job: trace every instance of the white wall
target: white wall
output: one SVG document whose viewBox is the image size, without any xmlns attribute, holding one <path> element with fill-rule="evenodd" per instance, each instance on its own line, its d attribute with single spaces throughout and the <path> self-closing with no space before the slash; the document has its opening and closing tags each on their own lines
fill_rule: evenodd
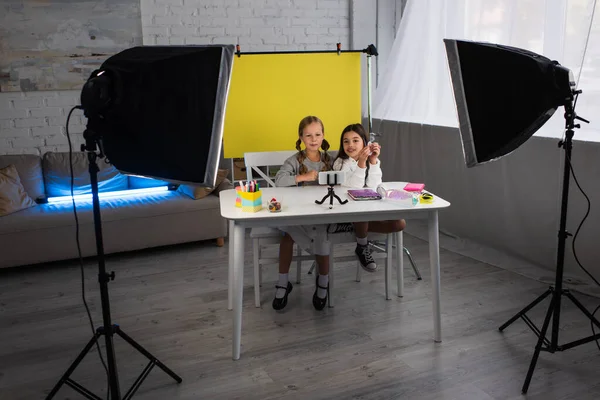
<svg viewBox="0 0 600 400">
<path fill-rule="evenodd" d="M 240 44 L 242 51 L 260 51 L 322 49 L 335 49 L 337 41 L 348 47 L 349 27 L 349 0 L 169 0 L 141 0 L 144 44 L 170 45 L 209 44 Z"/>
<path fill-rule="evenodd" d="M 0 93 L 0 154 L 39 154 L 48 151 L 59 151 L 68 150 L 65 128 L 66 118 L 69 111 L 73 106 L 79 104 L 80 91 L 38 91 L 25 93 Z M 78 110 L 73 113 L 69 126 L 71 137 L 77 149 L 82 141 L 82 134 L 85 127 L 82 113 Z"/>
</svg>

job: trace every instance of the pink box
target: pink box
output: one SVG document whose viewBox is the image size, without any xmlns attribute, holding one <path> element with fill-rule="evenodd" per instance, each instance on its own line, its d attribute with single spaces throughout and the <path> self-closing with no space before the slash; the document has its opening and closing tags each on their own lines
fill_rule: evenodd
<svg viewBox="0 0 600 400">
<path fill-rule="evenodd" d="M 424 189 L 425 185 L 426 184 L 420 183 L 408 183 L 404 188 L 405 191 L 414 192 L 420 192 Z"/>
</svg>

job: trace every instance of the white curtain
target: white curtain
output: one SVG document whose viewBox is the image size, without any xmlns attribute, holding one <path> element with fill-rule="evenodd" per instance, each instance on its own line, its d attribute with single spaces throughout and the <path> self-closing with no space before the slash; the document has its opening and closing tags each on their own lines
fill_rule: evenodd
<svg viewBox="0 0 600 400">
<path fill-rule="evenodd" d="M 530 50 L 554 60 L 572 70 L 583 92 L 578 100 L 576 111 L 580 116 L 593 120 L 600 117 L 600 20 L 599 12 L 594 13 L 596 0 L 408 0 L 388 61 L 373 98 L 373 119 L 402 121 L 443 126 L 459 127 L 452 92 L 443 38 L 481 41 L 507 45 Z M 560 110 L 538 131 L 538 135 L 560 137 L 563 132 L 564 119 Z M 598 124 L 583 125 L 576 133 L 576 139 L 600 140 L 600 120 Z"/>
</svg>

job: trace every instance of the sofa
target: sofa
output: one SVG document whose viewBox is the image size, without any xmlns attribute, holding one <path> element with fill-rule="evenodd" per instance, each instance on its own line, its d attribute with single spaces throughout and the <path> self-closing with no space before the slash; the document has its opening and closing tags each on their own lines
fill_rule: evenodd
<svg viewBox="0 0 600 400">
<path fill-rule="evenodd" d="M 48 152 L 43 155 L 0 155 L 0 200 L 10 207 L 16 203 L 6 195 L 19 195 L 20 210 L 0 213 L 0 268 L 12 267 L 78 258 L 74 208 L 70 197 L 71 183 L 69 152 Z M 158 193 L 100 198 L 100 205 L 104 250 L 108 254 L 194 241 L 216 240 L 218 245 L 223 245 L 223 239 L 227 234 L 227 221 L 220 216 L 219 192 L 234 187 L 226 177 L 227 170 L 219 170 L 216 188 L 198 188 L 185 185 L 171 185 L 170 190 Z M 101 197 L 112 191 L 155 187 L 168 184 L 158 180 L 122 174 L 102 159 L 98 159 L 98 186 Z M 83 257 L 97 255 L 91 198 L 76 202 L 81 252 Z M 74 194 L 92 193 L 86 153 L 73 152 Z M 60 202 L 48 202 L 49 198 L 64 196 Z"/>
</svg>

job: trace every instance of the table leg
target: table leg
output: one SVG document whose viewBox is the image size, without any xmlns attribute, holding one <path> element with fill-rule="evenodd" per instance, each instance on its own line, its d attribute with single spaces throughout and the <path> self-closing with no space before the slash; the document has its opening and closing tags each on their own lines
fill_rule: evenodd
<svg viewBox="0 0 600 400">
<path fill-rule="evenodd" d="M 228 310 L 233 310 L 233 272 L 234 264 L 233 266 L 234 252 L 233 254 L 234 248 L 233 232 L 234 228 L 234 221 L 230 219 L 229 223 L 229 227 L 228 262 L 228 307 L 227 305 Z"/>
<path fill-rule="evenodd" d="M 233 261 L 233 330 L 232 355 L 234 360 L 238 360 L 240 357 L 241 337 L 242 315 L 243 293 L 244 267 L 244 252 L 245 228 L 237 224 L 234 224 L 233 233 L 234 244 Z"/>
<path fill-rule="evenodd" d="M 403 297 L 404 283 L 403 256 L 404 258 L 403 243 L 403 232 L 401 231 L 394 234 L 396 240 L 395 245 L 396 245 L 395 252 L 396 261 L 397 285 L 397 297 Z"/>
<path fill-rule="evenodd" d="M 391 278 L 393 258 L 393 248 L 395 233 L 387 233 L 386 253 L 385 276 L 385 295 L 387 301 L 391 299 L 390 293 L 391 289 Z"/>
<path fill-rule="evenodd" d="M 441 311 L 440 288 L 440 266 L 439 243 L 438 210 L 430 210 L 428 217 L 429 254 L 430 258 L 431 282 L 433 298 L 432 298 L 434 325 L 434 342 L 441 342 Z"/>
</svg>

